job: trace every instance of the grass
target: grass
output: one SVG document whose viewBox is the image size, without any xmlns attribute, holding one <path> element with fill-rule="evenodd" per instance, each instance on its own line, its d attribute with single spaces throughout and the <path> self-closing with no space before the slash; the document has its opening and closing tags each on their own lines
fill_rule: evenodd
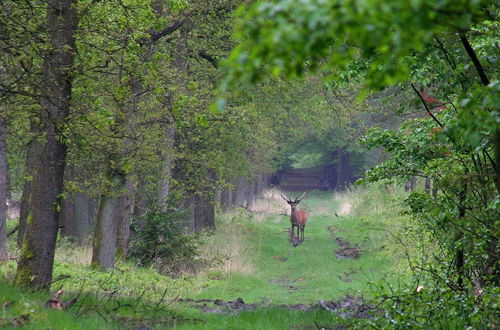
<svg viewBox="0 0 500 330">
<path fill-rule="evenodd" d="M 401 249 L 387 230 L 397 232 L 403 229 L 406 220 L 398 215 L 398 210 L 393 207 L 398 191 L 388 195 L 383 186 L 337 194 L 322 192 L 311 192 L 299 206 L 306 209 L 310 216 L 305 232 L 306 240 L 296 248 L 289 241 L 289 217 L 283 214 L 288 207 L 281 199 L 278 191 L 270 191 L 254 204 L 254 212 L 239 210 L 219 216 L 215 234 L 207 237 L 201 249 L 200 259 L 210 266 L 193 274 L 187 274 L 175 279 L 161 275 L 152 269 L 139 268 L 131 262 L 119 263 L 114 271 L 101 271 L 88 267 L 90 249 L 78 248 L 64 241 L 59 242 L 55 260 L 53 292 L 62 287 L 67 293 L 67 300 L 82 291 L 78 304 L 67 311 L 48 310 L 43 305 L 50 295 L 46 293 L 34 293 L 10 286 L 16 267 L 13 261 L 0 266 L 0 273 L 5 279 L 0 284 L 0 303 L 4 303 L 2 322 L 10 322 L 24 314 L 30 314 L 29 328 L 110 328 L 145 324 L 183 329 L 213 329 L 228 328 L 263 329 L 303 327 L 344 322 L 331 313 L 316 309 L 305 312 L 285 309 L 280 305 L 315 304 L 319 299 L 336 300 L 347 294 L 370 297 L 372 284 L 382 281 L 393 283 L 406 279 L 408 272 Z M 239 296 L 247 303 L 258 304 L 259 309 L 233 314 L 215 314 L 203 313 L 189 303 L 176 302 L 176 298 L 236 300 Z M 340 248 L 332 238 L 332 234 L 361 249 L 361 257 L 357 259 L 337 259 L 335 252 Z"/>
</svg>

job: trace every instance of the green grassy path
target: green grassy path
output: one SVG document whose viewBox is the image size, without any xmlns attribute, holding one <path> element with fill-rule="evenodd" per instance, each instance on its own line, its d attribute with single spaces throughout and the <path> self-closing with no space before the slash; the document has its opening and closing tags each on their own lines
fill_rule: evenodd
<svg viewBox="0 0 500 330">
<path fill-rule="evenodd" d="M 306 240 L 300 245 L 294 248 L 288 240 L 290 223 L 288 216 L 271 215 L 258 223 L 235 219 L 236 223 L 243 224 L 247 233 L 247 239 L 245 243 L 249 245 L 252 252 L 252 260 L 254 264 L 254 273 L 245 275 L 235 274 L 213 281 L 198 293 L 191 296 L 198 299 L 207 298 L 227 300 L 233 300 L 240 297 L 247 303 L 281 304 L 314 303 L 321 299 L 329 300 L 338 298 L 347 293 L 355 294 L 359 291 L 366 291 L 369 282 L 383 278 L 389 278 L 394 272 L 394 261 L 384 249 L 386 233 L 368 230 L 369 223 L 366 219 L 354 218 L 347 216 L 335 217 L 339 206 L 330 193 L 314 193 L 306 198 L 300 206 L 308 210 L 310 215 L 305 232 Z M 348 241 L 353 246 L 361 247 L 361 257 L 357 259 L 339 259 L 334 252 L 341 248 L 332 238 L 329 226 L 335 235 Z"/>
</svg>

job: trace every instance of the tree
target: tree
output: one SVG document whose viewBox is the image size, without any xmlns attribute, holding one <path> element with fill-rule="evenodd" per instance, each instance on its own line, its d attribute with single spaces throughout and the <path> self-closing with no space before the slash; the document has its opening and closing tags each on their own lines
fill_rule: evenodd
<svg viewBox="0 0 500 330">
<path fill-rule="evenodd" d="M 63 180 L 66 157 L 66 148 L 61 134 L 62 126 L 69 112 L 71 98 L 72 68 L 75 52 L 75 32 L 77 25 L 76 1 L 67 1 L 49 0 L 46 7 L 46 27 L 49 49 L 43 61 L 43 74 L 45 78 L 39 102 L 40 108 L 38 119 L 38 124 L 33 123 L 33 129 L 38 138 L 28 147 L 33 171 L 32 175 L 30 201 L 28 208 L 27 223 L 16 275 L 16 284 L 40 288 L 50 286 L 52 279 L 52 270 L 55 248 L 55 244 L 59 222 L 60 195 L 63 188 Z"/>
<path fill-rule="evenodd" d="M 7 228 L 6 224 L 7 216 L 7 200 L 8 188 L 7 181 L 8 176 L 7 157 L 7 124 L 6 120 L 4 116 L 0 115 L 0 262 L 8 261 L 7 238 Z"/>
</svg>

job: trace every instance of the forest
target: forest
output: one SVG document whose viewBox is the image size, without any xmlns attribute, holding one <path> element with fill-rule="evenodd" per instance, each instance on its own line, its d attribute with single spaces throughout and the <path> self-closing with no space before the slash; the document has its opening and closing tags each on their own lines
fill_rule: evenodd
<svg viewBox="0 0 500 330">
<path fill-rule="evenodd" d="M 493 329 L 499 328 L 500 237 L 500 5 L 494 0 L 50 0 L 3 0 L 0 4 L 0 320 L 0 328 L 59 329 Z"/>
</svg>

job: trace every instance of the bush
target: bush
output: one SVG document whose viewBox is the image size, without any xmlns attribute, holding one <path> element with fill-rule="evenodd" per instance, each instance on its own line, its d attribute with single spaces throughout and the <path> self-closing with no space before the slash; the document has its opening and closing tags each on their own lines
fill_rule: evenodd
<svg viewBox="0 0 500 330">
<path fill-rule="evenodd" d="M 199 238 L 200 234 L 188 234 L 183 231 L 182 220 L 186 218 L 186 212 L 171 208 L 166 212 L 156 209 L 147 212 L 145 216 L 134 221 L 132 229 L 134 233 L 131 243 L 130 252 L 131 256 L 136 258 L 141 266 L 154 266 L 160 273 L 173 276 L 177 276 L 193 268 L 195 263 L 195 259 L 198 255 Z"/>
</svg>

